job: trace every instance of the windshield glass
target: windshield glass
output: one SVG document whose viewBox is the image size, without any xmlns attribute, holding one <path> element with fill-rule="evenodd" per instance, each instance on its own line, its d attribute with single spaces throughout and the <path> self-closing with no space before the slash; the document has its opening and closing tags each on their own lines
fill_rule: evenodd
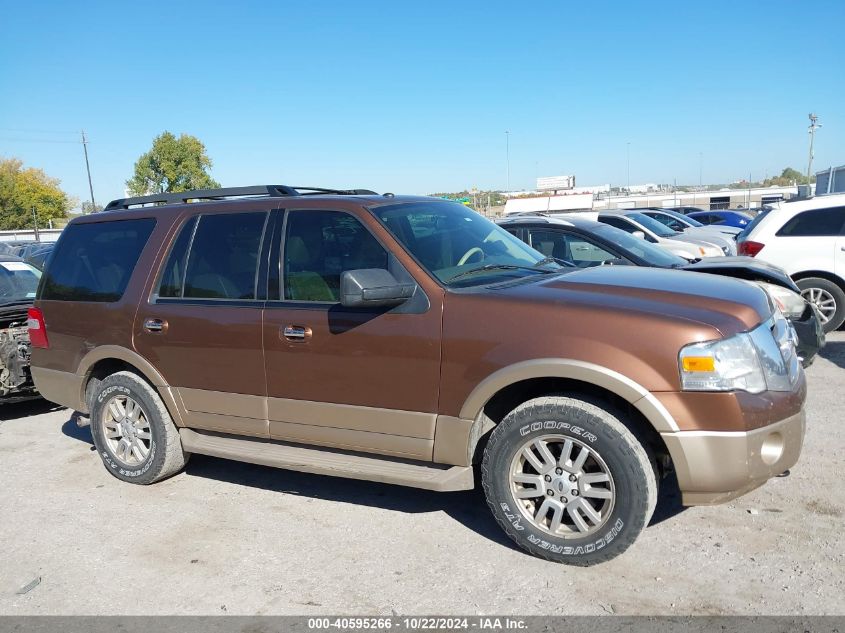
<svg viewBox="0 0 845 633">
<path fill-rule="evenodd" d="M 665 209 L 662 212 L 675 218 L 679 221 L 689 226 L 696 227 L 701 227 L 705 225 L 695 219 L 673 210 Z"/>
<path fill-rule="evenodd" d="M 661 247 L 634 236 L 620 229 L 607 225 L 602 224 L 600 227 L 593 229 L 597 235 L 615 244 L 643 260 L 650 266 L 669 268 L 682 266 L 688 264 L 686 260 L 672 254 Z"/>
<path fill-rule="evenodd" d="M 491 277 L 503 279 L 561 270 L 560 266 L 486 218 L 461 204 L 447 201 L 425 201 L 376 207 L 373 212 L 417 261 L 441 282 L 451 286 L 466 286 L 490 283 Z M 477 269 L 478 273 L 466 274 Z"/>
<path fill-rule="evenodd" d="M 626 213 L 625 216 L 637 222 L 644 227 L 660 237 L 670 238 L 679 234 L 675 231 L 670 229 L 660 222 L 641 213 Z"/>
<path fill-rule="evenodd" d="M 24 262 L 18 261 L 0 261 L 0 305 L 13 303 L 30 302 L 34 300 L 41 273 L 38 269 Z"/>
</svg>

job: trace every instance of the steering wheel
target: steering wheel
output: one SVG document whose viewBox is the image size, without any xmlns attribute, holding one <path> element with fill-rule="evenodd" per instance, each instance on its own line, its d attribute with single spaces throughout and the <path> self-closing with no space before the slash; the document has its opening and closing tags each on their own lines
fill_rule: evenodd
<svg viewBox="0 0 845 633">
<path fill-rule="evenodd" d="M 459 260 L 457 264 L 459 266 L 463 265 L 475 254 L 480 252 L 482 261 L 484 258 L 484 252 L 481 248 L 476 246 L 469 249 Z"/>
</svg>

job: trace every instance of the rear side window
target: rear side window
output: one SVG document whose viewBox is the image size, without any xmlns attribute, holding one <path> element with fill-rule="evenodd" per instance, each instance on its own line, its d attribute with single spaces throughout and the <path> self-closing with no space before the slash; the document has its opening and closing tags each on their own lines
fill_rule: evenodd
<svg viewBox="0 0 845 633">
<path fill-rule="evenodd" d="M 40 287 L 39 298 L 43 300 L 108 302 L 118 301 L 123 295 L 142 251 L 155 225 L 153 218 L 78 224 L 72 224 L 65 229 L 51 257 Z"/>
<path fill-rule="evenodd" d="M 182 296 L 188 252 L 198 217 L 192 217 L 181 231 L 171 251 L 161 276 L 158 292 L 158 297 L 174 298 Z"/>
<path fill-rule="evenodd" d="M 182 294 L 183 298 L 250 300 L 256 297 L 256 279 L 260 246 L 267 217 L 267 212 L 205 215 L 200 216 L 192 240 L 186 266 Z"/>
<path fill-rule="evenodd" d="M 788 221 L 784 225 L 777 233 L 778 236 L 837 236 L 841 234 L 845 223 L 845 207 L 838 207 L 806 211 L 798 214 Z"/>
</svg>

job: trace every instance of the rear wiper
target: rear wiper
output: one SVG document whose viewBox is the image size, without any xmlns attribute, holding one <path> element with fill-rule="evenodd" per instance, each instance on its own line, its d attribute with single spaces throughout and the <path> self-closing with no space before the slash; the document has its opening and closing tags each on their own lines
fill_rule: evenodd
<svg viewBox="0 0 845 633">
<path fill-rule="evenodd" d="M 487 264 L 460 273 L 449 279 L 448 284 L 460 278 L 477 273 L 494 270 L 526 270 L 545 274 L 555 272 L 554 270 L 541 270 L 533 266 L 529 266 L 509 264 Z"/>
</svg>

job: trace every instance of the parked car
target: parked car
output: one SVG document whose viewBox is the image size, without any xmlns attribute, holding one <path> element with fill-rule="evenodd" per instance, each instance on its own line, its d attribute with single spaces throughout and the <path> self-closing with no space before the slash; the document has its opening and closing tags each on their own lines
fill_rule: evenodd
<svg viewBox="0 0 845 633">
<path fill-rule="evenodd" d="M 845 321 L 845 194 L 830 194 L 807 199 L 791 200 L 763 210 L 754 219 L 738 237 L 738 249 L 741 254 L 762 259 L 782 267 L 789 273 L 801 290 L 803 296 L 817 306 L 826 332 L 837 330 Z"/>
<path fill-rule="evenodd" d="M 753 217 L 743 212 L 726 210 L 710 210 L 712 211 L 692 212 L 687 215 L 705 225 L 731 226 L 742 229 L 750 223 Z"/>
<path fill-rule="evenodd" d="M 700 207 L 692 206 L 679 206 L 677 207 L 671 207 L 671 209 L 678 212 L 683 214 L 687 214 L 697 212 L 707 211 L 708 210 Z"/>
<path fill-rule="evenodd" d="M 657 221 L 637 211 L 630 211 L 621 210 L 601 212 L 597 215 L 598 221 L 615 227 L 656 244 L 674 254 L 690 261 L 694 261 L 703 257 L 709 257 L 726 255 L 723 250 L 711 242 L 689 236 L 669 228 Z"/>
<path fill-rule="evenodd" d="M 736 236 L 741 230 L 734 227 L 726 227 L 730 233 L 725 233 L 717 225 L 709 226 L 703 225 L 692 218 L 671 210 L 655 209 L 650 208 L 639 210 L 645 215 L 659 222 L 672 230 L 694 237 L 698 237 L 708 241 L 720 247 L 725 255 L 732 256 L 737 255 Z"/>
<path fill-rule="evenodd" d="M 28 263 L 34 266 L 40 270 L 43 270 L 45 265 L 46 260 L 49 256 L 53 249 L 54 245 L 53 243 L 46 243 L 41 248 L 29 253 L 25 260 Z"/>
<path fill-rule="evenodd" d="M 30 346 L 27 323 L 27 310 L 33 304 L 41 272 L 17 257 L 6 255 L 0 255 L 0 404 L 13 402 L 37 397 L 30 372 Z"/>
<path fill-rule="evenodd" d="M 794 327 L 798 338 L 798 353 L 804 367 L 809 366 L 825 342 L 820 318 L 814 306 L 801 297 L 799 288 L 782 268 L 747 257 L 721 257 L 705 258 L 693 263 L 674 255 L 655 245 L 614 227 L 573 216 L 563 219 L 551 217 L 525 215 L 498 220 L 498 224 L 545 255 L 565 264 L 581 268 L 609 265 L 628 265 L 675 269 L 721 275 L 756 282 L 768 293 Z"/>
<path fill-rule="evenodd" d="M 93 442 L 108 471 L 123 481 L 146 485 L 179 472 L 192 452 L 279 467 L 443 491 L 473 488 L 477 462 L 489 508 L 505 532 L 524 550 L 550 560 L 586 566 L 623 553 L 650 521 L 662 476 L 674 469 L 685 505 L 727 502 L 795 465 L 804 439 L 806 382 L 786 320 L 759 286 L 718 276 L 627 266 L 563 267 L 463 204 L 434 198 L 269 185 L 113 200 L 102 214 L 75 217 L 64 230 L 46 268 L 29 321 L 33 377 L 45 398 L 89 414 Z"/>
</svg>

